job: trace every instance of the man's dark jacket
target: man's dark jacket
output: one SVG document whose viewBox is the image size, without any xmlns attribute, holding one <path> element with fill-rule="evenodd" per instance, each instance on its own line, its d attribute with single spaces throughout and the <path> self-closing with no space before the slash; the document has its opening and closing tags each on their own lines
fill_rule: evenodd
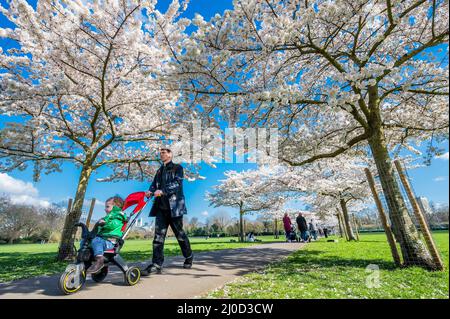
<svg viewBox="0 0 450 319">
<path fill-rule="evenodd" d="M 159 202 L 162 200 L 168 200 L 172 217 L 180 217 L 187 213 L 184 194 L 182 185 L 184 177 L 183 167 L 178 164 L 174 164 L 172 161 L 166 164 L 165 175 L 165 183 L 163 183 L 163 171 L 164 165 L 161 166 L 156 173 L 151 185 L 149 191 L 153 193 L 157 190 L 161 190 L 164 195 L 162 198 L 156 198 L 150 212 L 150 217 L 155 217 L 160 207 Z"/>
<path fill-rule="evenodd" d="M 297 216 L 296 220 L 299 230 L 299 231 L 303 232 L 308 230 L 308 226 L 305 217 L 301 216 Z"/>
</svg>

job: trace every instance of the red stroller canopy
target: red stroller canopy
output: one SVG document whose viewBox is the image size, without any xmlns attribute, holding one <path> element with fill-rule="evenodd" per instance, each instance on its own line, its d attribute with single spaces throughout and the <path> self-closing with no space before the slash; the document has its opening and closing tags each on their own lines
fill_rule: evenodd
<svg viewBox="0 0 450 319">
<path fill-rule="evenodd" d="M 125 199 L 125 201 L 122 210 L 124 210 L 134 205 L 138 205 L 133 209 L 133 214 L 134 214 L 140 211 L 144 206 L 146 204 L 145 199 L 145 192 L 136 192 L 131 194 Z"/>
<path fill-rule="evenodd" d="M 145 198 L 145 192 L 137 192 L 130 194 L 125 200 L 122 210 L 123 211 L 127 209 L 129 207 L 136 205 L 131 215 L 133 215 L 137 213 L 146 205 Z M 122 232 L 126 231 L 128 223 L 128 219 L 123 225 L 121 230 Z"/>
</svg>

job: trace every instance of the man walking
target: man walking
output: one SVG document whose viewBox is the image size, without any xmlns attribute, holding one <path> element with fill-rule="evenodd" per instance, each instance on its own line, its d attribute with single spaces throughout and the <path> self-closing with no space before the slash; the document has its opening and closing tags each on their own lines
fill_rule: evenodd
<svg viewBox="0 0 450 319">
<path fill-rule="evenodd" d="M 160 157 L 163 163 L 156 173 L 149 190 L 146 193 L 147 198 L 154 194 L 155 198 L 149 217 L 156 217 L 155 226 L 155 233 L 153 243 L 153 252 L 152 263 L 141 272 L 144 276 L 153 273 L 161 273 L 164 259 L 164 243 L 169 225 L 174 233 L 180 246 L 183 255 L 185 259 L 183 267 L 187 269 L 192 267 L 193 255 L 188 237 L 183 228 L 183 215 L 187 213 L 182 184 L 184 178 L 183 167 L 172 162 L 172 151 L 168 148 L 160 148 Z"/>
<path fill-rule="evenodd" d="M 311 236 L 315 239 L 313 240 L 317 240 L 317 228 L 313 220 L 311 220 L 309 224 L 309 229 Z"/>
<path fill-rule="evenodd" d="M 303 242 L 306 242 L 308 239 L 308 227 L 306 219 L 303 217 L 302 213 L 299 213 L 296 219 L 296 222 L 298 226 L 298 228 L 301 234 L 301 238 Z"/>
</svg>

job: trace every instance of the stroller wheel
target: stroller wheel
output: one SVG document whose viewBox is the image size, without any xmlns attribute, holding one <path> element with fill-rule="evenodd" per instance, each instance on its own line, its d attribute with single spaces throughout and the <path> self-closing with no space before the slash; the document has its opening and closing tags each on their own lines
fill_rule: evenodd
<svg viewBox="0 0 450 319">
<path fill-rule="evenodd" d="M 141 273 L 139 268 L 134 266 L 132 266 L 126 271 L 125 276 L 125 281 L 128 285 L 132 286 L 136 284 L 137 284 L 140 279 Z"/>
<path fill-rule="evenodd" d="M 69 267 L 61 274 L 58 285 L 60 290 L 67 295 L 75 293 L 79 291 L 83 286 L 86 280 L 86 274 L 84 269 L 80 269 L 76 267 Z"/>
<path fill-rule="evenodd" d="M 96 282 L 102 282 L 106 277 L 108 273 L 108 267 L 106 266 L 104 266 L 99 272 L 91 275 L 91 278 Z"/>
</svg>

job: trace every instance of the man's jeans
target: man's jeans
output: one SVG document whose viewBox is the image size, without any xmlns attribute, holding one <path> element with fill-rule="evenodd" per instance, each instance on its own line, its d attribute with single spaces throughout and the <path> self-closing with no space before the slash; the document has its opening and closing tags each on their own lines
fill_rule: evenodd
<svg viewBox="0 0 450 319">
<path fill-rule="evenodd" d="M 301 231 L 301 238 L 303 241 L 307 241 L 309 237 L 309 232 L 307 231 Z"/>
<path fill-rule="evenodd" d="M 191 257 L 192 252 L 189 240 L 186 233 L 183 230 L 183 216 L 172 218 L 171 215 L 170 210 L 162 210 L 160 208 L 156 215 L 155 228 L 155 234 L 153 242 L 153 255 L 152 262 L 157 265 L 162 266 L 164 259 L 164 244 L 169 224 L 177 239 L 184 257 L 185 258 Z"/>
<path fill-rule="evenodd" d="M 95 256 L 103 255 L 105 250 L 106 250 L 110 249 L 114 247 L 114 243 L 101 237 L 97 236 L 91 241 L 91 247 Z M 80 247 L 83 247 L 85 240 L 86 239 L 82 239 L 80 243 Z"/>
</svg>

